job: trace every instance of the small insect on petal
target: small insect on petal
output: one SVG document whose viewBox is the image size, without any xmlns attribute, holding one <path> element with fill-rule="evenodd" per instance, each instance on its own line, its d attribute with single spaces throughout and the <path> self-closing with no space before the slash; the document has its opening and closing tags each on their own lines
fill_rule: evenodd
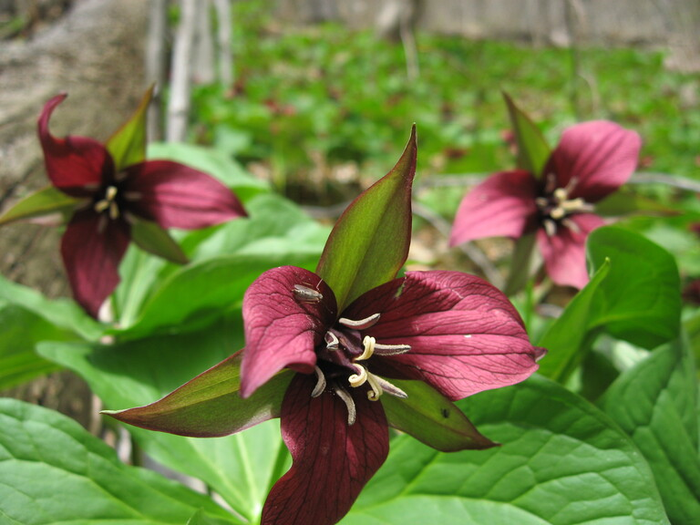
<svg viewBox="0 0 700 525">
<path fill-rule="evenodd" d="M 323 298 L 322 294 L 316 290 L 310 288 L 299 284 L 295 284 L 292 290 L 297 300 L 301 302 L 312 303 L 316 303 L 320 302 Z"/>
</svg>

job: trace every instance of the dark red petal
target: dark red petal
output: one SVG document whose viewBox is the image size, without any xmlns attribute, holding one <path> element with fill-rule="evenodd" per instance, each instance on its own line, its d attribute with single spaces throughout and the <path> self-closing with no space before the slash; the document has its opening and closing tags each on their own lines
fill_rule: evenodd
<svg viewBox="0 0 700 525">
<path fill-rule="evenodd" d="M 293 466 L 273 487 L 263 507 L 261 525 L 334 525 L 348 512 L 364 486 L 384 462 L 388 454 L 389 442 L 387 422 L 381 403 L 368 400 L 364 391 L 355 391 L 353 397 L 357 411 L 357 421 L 350 427 L 347 422 L 347 407 L 339 397 L 328 390 L 315 399 L 310 396 L 315 384 L 315 378 L 298 374 L 292 381 L 283 401 L 281 419 L 282 436 L 293 458 Z"/>
<path fill-rule="evenodd" d="M 75 197 L 84 197 L 92 195 L 101 184 L 108 182 L 114 174 L 113 160 L 103 145 L 90 138 L 68 136 L 60 140 L 51 135 L 48 128 L 51 115 L 56 106 L 65 99 L 67 95 L 60 95 L 51 99 L 45 106 L 38 122 L 39 137 L 44 154 L 47 173 L 53 185 L 68 194 Z"/>
<path fill-rule="evenodd" d="M 470 240 L 498 236 L 517 238 L 521 236 L 527 231 L 534 228 L 537 209 L 535 202 L 537 184 L 531 173 L 524 171 L 512 171 L 494 174 L 472 189 L 462 200 L 455 219 L 450 240 L 451 247 Z"/>
<path fill-rule="evenodd" d="M 129 227 L 125 222 L 107 220 L 106 216 L 101 216 L 91 210 L 83 210 L 75 213 L 67 227 L 62 239 L 61 252 L 75 300 L 94 317 L 97 317 L 100 306 L 115 288 L 119 282 L 118 266 L 129 244 Z"/>
<path fill-rule="evenodd" d="M 545 263 L 546 272 L 555 284 L 583 288 L 589 280 L 586 264 L 585 247 L 586 238 L 590 232 L 604 224 L 604 220 L 595 214 L 578 214 L 567 217 L 576 225 L 576 231 L 559 225 L 555 236 L 549 237 L 544 230 L 538 230 L 537 235 L 538 245 Z"/>
<path fill-rule="evenodd" d="M 612 122 L 606 121 L 592 121 L 572 126 L 563 133 L 561 140 L 547 164 L 544 173 L 555 173 L 560 187 L 566 187 L 573 177 L 575 181 L 569 195 L 570 199 L 581 197 L 588 202 L 596 202 L 614 191 L 627 181 L 636 168 L 641 144 L 641 137 L 635 132 L 627 130 Z"/>
<path fill-rule="evenodd" d="M 209 175 L 179 163 L 170 161 L 159 160 L 140 163 L 126 168 L 127 175 L 124 187 L 126 196 L 130 201 L 129 210 L 166 228 L 196 229 L 214 225 L 246 214 L 241 203 L 231 190 Z"/>
<path fill-rule="evenodd" d="M 307 270 L 291 266 L 286 266 L 270 270 L 262 274 L 246 291 L 243 302 L 243 313 L 246 343 L 241 370 L 241 393 L 244 398 L 251 395 L 257 388 L 282 369 L 288 367 L 304 373 L 313 373 L 316 362 L 315 346 L 319 345 L 336 318 L 336 305 L 333 292 L 317 275 Z M 304 287 L 295 292 L 296 287 Z"/>
<path fill-rule="evenodd" d="M 364 294 L 343 313 L 344 317 L 359 318 L 378 311 L 382 315 L 377 324 L 364 332 L 383 344 L 408 344 L 412 349 L 406 354 L 391 356 L 374 356 L 367 362 L 371 372 L 389 377 L 424 380 L 453 401 L 481 391 L 514 384 L 524 380 L 537 370 L 536 360 L 543 352 L 531 345 L 519 314 L 504 294 L 485 281 L 475 276 L 459 272 L 441 271 L 425 272 L 409 272 L 404 279 L 395 280 Z"/>
</svg>

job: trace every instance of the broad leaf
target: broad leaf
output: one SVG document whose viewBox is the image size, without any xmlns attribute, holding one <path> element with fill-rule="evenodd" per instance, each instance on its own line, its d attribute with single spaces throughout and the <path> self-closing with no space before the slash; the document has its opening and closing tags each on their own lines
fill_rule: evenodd
<svg viewBox="0 0 700 525">
<path fill-rule="evenodd" d="M 589 329 L 591 322 L 591 316 L 600 286 L 607 279 L 610 272 L 610 261 L 605 261 L 597 270 L 589 282 L 570 302 L 561 315 L 549 328 L 537 344 L 547 349 L 548 353 L 539 363 L 539 373 L 563 383 L 582 361 L 588 348 L 598 332 Z"/>
<path fill-rule="evenodd" d="M 41 317 L 58 328 L 73 331 L 83 338 L 89 340 L 97 340 L 104 332 L 104 328 L 81 309 L 75 302 L 65 299 L 50 300 L 31 288 L 9 281 L 0 275 L 0 299 L 10 304 L 16 305 Z"/>
<path fill-rule="evenodd" d="M 682 341 L 677 341 L 661 349 L 657 350 L 649 357 L 622 375 L 610 388 L 601 402 L 603 409 L 630 435 L 650 464 L 672 523 L 687 525 L 700 523 L 700 459 L 698 455 L 698 426 L 697 421 L 698 399 L 697 381 L 690 351 Z"/>
<path fill-rule="evenodd" d="M 501 447 L 480 451 L 440 453 L 404 435 L 392 441 L 392 452 L 384 466 L 368 484 L 352 510 L 341 523 L 345 525 L 420 525 L 428 523 L 459 525 L 467 523 L 537 525 L 630 525 L 634 524 L 657 525 L 669 523 L 648 466 L 630 439 L 604 414 L 586 401 L 553 382 L 536 376 L 525 383 L 511 387 L 482 393 L 457 403 L 484 434 L 501 443 Z"/>
<path fill-rule="evenodd" d="M 137 109 L 127 122 L 118 129 L 106 143 L 106 147 L 113 159 L 115 164 L 115 169 L 117 173 L 121 171 L 127 167 L 144 161 L 146 157 L 147 127 L 147 117 L 148 107 L 153 96 L 154 86 L 151 86 L 145 93 Z"/>
<path fill-rule="evenodd" d="M 335 294 L 339 311 L 365 292 L 394 278 L 406 259 L 410 243 L 411 229 L 411 191 L 416 165 L 416 133 L 414 125 L 408 143 L 399 161 L 389 173 L 360 195 L 342 214 L 331 233 L 315 272 L 326 281 Z"/>
<path fill-rule="evenodd" d="M 74 210 L 79 200 L 73 198 L 52 186 L 50 186 L 29 195 L 22 199 L 0 216 L 0 225 L 6 224 L 14 221 L 33 218 L 58 213 L 58 214 L 67 215 Z"/>
<path fill-rule="evenodd" d="M 616 227 L 598 228 L 589 235 L 587 246 L 588 255 L 593 268 L 597 268 L 608 258 L 612 263 L 610 277 L 600 289 L 593 313 L 593 326 L 602 327 L 610 334 L 645 348 L 653 348 L 675 338 L 680 329 L 680 281 L 676 264 L 672 255 L 659 246 L 639 235 Z"/>
<path fill-rule="evenodd" d="M 651 348 L 675 338 L 680 327 L 680 304 L 678 271 L 673 257 L 659 246 L 639 235 L 616 227 L 602 227 L 592 232 L 587 239 L 588 256 L 594 276 L 567 307 L 561 317 L 554 322 L 538 344 L 548 349 L 550 354 L 540 363 L 540 373 L 561 382 L 565 381 L 582 360 L 597 334 L 604 332 L 642 347 Z"/>
<path fill-rule="evenodd" d="M 533 174 L 536 178 L 540 178 L 545 165 L 551 153 L 550 149 L 538 127 L 532 121 L 521 109 L 517 107 L 509 95 L 504 93 L 503 95 L 507 105 L 509 114 L 516 140 L 517 146 L 517 167 L 526 170 Z"/>
<path fill-rule="evenodd" d="M 243 346 L 241 321 L 219 321 L 201 332 L 156 337 L 109 346 L 45 343 L 38 347 L 39 354 L 75 371 L 86 380 L 108 409 L 119 409 L 142 405 L 155 401 L 232 354 Z M 170 468 L 201 479 L 230 504 L 238 514 L 253 522 L 258 515 L 272 478 L 280 468 L 276 456 L 280 453 L 283 460 L 288 456 L 280 438 L 278 421 L 274 420 L 256 426 L 238 434 L 219 438 L 190 438 L 145 430 L 131 426 L 127 427 L 144 451 L 157 461 Z"/>
<path fill-rule="evenodd" d="M 50 410 L 11 399 L 0 399 L 0 514 L 4 523 L 35 525 L 63 523 L 146 525 L 183 524 L 200 509 L 210 523 L 220 525 L 244 522 L 236 520 L 209 498 L 150 471 L 124 465 L 118 459 L 113 449 L 68 418 Z"/>
<path fill-rule="evenodd" d="M 74 333 L 68 330 L 57 327 L 38 315 L 16 305 L 8 304 L 0 299 L 0 330 L 3 334 L 0 338 L 0 390 L 4 390 L 27 381 L 37 376 L 49 373 L 59 368 L 56 364 L 50 362 L 37 355 L 34 349 L 36 343 L 43 340 L 52 340 L 61 341 L 79 339 Z"/>
</svg>

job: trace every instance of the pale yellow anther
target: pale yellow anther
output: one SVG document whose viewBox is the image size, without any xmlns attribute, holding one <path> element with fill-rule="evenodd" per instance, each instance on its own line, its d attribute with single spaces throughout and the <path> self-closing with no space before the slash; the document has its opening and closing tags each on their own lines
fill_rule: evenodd
<svg viewBox="0 0 700 525">
<path fill-rule="evenodd" d="M 560 206 L 559 206 L 551 210 L 550 214 L 549 214 L 552 219 L 557 220 L 562 219 L 566 214 L 566 212 L 564 208 Z"/>
<path fill-rule="evenodd" d="M 553 195 L 554 199 L 558 201 L 559 202 L 563 202 L 567 200 L 568 196 L 567 190 L 563 188 L 556 188 L 558 189 L 554 190 Z"/>
<path fill-rule="evenodd" d="M 368 372 L 366 368 L 360 365 L 354 364 L 354 366 L 358 373 L 357 374 L 353 374 L 348 377 L 348 380 L 351 386 L 356 388 L 364 384 L 368 379 Z"/>
<path fill-rule="evenodd" d="M 105 196 L 107 201 L 113 201 L 117 194 L 118 189 L 114 186 L 108 186 Z"/>
<path fill-rule="evenodd" d="M 105 193 L 105 198 L 95 203 L 94 209 L 97 213 L 101 213 L 108 210 L 110 218 L 114 220 L 119 217 L 119 209 L 114 199 L 115 199 L 118 192 L 117 188 L 114 186 L 108 186 Z"/>
<path fill-rule="evenodd" d="M 377 377 L 370 373 L 368 373 L 367 380 L 371 388 L 367 393 L 369 400 L 373 401 L 377 401 L 382 394 L 383 390 L 379 383 L 376 381 Z"/>
<path fill-rule="evenodd" d="M 362 354 L 355 359 L 355 361 L 360 361 L 369 359 L 373 355 L 376 342 L 376 338 L 369 336 L 365 336 L 363 340 L 364 349 Z"/>
</svg>

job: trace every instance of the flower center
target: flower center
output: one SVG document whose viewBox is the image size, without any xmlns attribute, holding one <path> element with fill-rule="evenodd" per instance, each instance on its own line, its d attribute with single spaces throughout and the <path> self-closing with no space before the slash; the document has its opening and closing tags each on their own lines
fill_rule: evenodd
<svg viewBox="0 0 700 525">
<path fill-rule="evenodd" d="M 350 389 L 367 388 L 368 400 L 377 401 L 384 393 L 405 399 L 408 395 L 402 390 L 385 379 L 369 371 L 369 364 L 373 356 L 389 356 L 402 354 L 411 350 L 409 345 L 392 345 L 378 343 L 374 337 L 361 333 L 375 325 L 380 318 L 380 314 L 376 313 L 364 319 L 356 320 L 341 317 L 333 328 L 327 331 L 323 342 L 317 349 L 318 360 L 315 369 L 317 383 L 311 395 L 316 398 L 329 389 L 345 403 L 348 410 L 348 424 L 353 425 L 356 419 L 356 407 Z M 294 292 L 298 300 L 309 302 L 321 299 L 308 288 L 300 291 L 296 286 Z"/>
<path fill-rule="evenodd" d="M 593 211 L 593 205 L 580 198 L 572 199 L 569 197 L 578 180 L 573 177 L 565 187 L 556 187 L 556 177 L 554 173 L 549 173 L 547 176 L 543 195 L 535 199 L 546 234 L 551 237 L 555 235 L 559 225 L 569 228 L 575 232 L 579 231 L 578 225 L 568 217 L 573 214 Z"/>
<path fill-rule="evenodd" d="M 116 186 L 110 185 L 107 187 L 103 198 L 94 203 L 94 210 L 98 213 L 108 212 L 109 219 L 116 220 L 120 215 L 119 207 L 116 200 L 116 199 L 119 192 Z"/>
</svg>

